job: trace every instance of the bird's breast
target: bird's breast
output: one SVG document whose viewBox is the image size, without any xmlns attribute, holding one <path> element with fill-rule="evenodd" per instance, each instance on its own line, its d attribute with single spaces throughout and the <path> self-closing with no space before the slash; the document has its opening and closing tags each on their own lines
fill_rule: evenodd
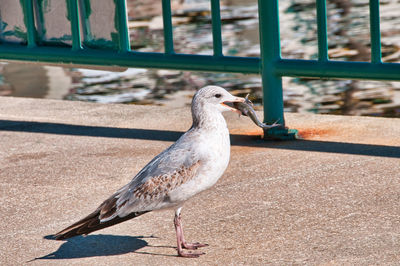
<svg viewBox="0 0 400 266">
<path fill-rule="evenodd" d="M 203 134 L 203 138 L 199 146 L 203 155 L 205 163 L 210 169 L 221 170 L 222 168 L 222 172 L 225 170 L 229 162 L 230 154 L 230 144 L 229 133 L 228 129 L 226 127 L 216 130 L 212 131 L 207 134 Z"/>
<path fill-rule="evenodd" d="M 177 202 L 181 202 L 185 201 L 196 194 L 209 188 L 214 185 L 223 174 L 228 165 L 230 156 L 230 142 L 228 129 L 215 131 L 211 134 L 206 134 L 202 133 L 196 145 L 197 150 L 201 155 L 200 164 L 201 164 L 195 177 L 191 181 L 184 184 L 169 195 L 171 200 Z"/>
</svg>

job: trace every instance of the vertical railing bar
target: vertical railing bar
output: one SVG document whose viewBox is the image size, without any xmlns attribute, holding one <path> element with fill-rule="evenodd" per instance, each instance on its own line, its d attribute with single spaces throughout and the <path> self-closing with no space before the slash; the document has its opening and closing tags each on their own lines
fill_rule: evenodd
<svg viewBox="0 0 400 266">
<path fill-rule="evenodd" d="M 318 43 L 318 60 L 321 61 L 328 61 L 329 59 L 328 55 L 327 22 L 327 13 L 326 0 L 317 0 L 316 4 L 317 4 L 316 8 L 317 14 L 317 21 Z"/>
<path fill-rule="evenodd" d="M 173 35 L 172 14 L 171 9 L 171 5 L 170 0 L 162 0 L 162 4 L 163 22 L 164 43 L 165 54 L 174 54 Z"/>
<path fill-rule="evenodd" d="M 36 33 L 34 17 L 33 0 L 24 0 L 22 3 L 23 7 L 24 17 L 24 21 L 27 31 L 27 43 L 29 48 L 36 47 Z"/>
<path fill-rule="evenodd" d="M 85 41 L 90 42 L 92 41 L 91 30 L 90 24 L 87 12 L 88 7 L 86 5 L 85 0 L 78 0 L 78 4 L 80 13 L 80 23 L 82 23 L 82 32 L 83 36 L 82 41 L 84 45 Z"/>
<path fill-rule="evenodd" d="M 379 7 L 379 0 L 371 0 L 369 1 L 370 23 L 370 31 L 371 53 L 371 62 L 374 63 L 382 63 L 381 44 L 380 24 Z"/>
<path fill-rule="evenodd" d="M 127 12 L 126 1 L 124 0 L 117 0 L 116 2 L 117 22 L 116 20 L 117 25 L 119 45 L 119 48 L 120 52 L 125 52 L 130 51 L 130 47 L 129 30 L 127 22 Z"/>
<path fill-rule="evenodd" d="M 212 26 L 213 46 L 213 48 L 214 56 L 223 56 L 222 42 L 221 25 L 220 4 L 220 0 L 211 0 L 211 8 Z"/>
<path fill-rule="evenodd" d="M 80 32 L 80 22 L 78 6 L 78 0 L 67 0 L 69 1 L 69 3 L 67 7 L 71 26 L 72 42 L 72 50 L 76 51 L 82 49 L 81 37 Z"/>
<path fill-rule="evenodd" d="M 261 63 L 261 73 L 263 89 L 264 122 L 271 124 L 277 121 L 284 125 L 283 107 L 282 77 L 273 72 L 275 72 L 275 65 L 277 61 L 281 59 L 280 39 L 279 20 L 278 0 L 258 0 L 259 20 L 260 41 Z"/>
</svg>

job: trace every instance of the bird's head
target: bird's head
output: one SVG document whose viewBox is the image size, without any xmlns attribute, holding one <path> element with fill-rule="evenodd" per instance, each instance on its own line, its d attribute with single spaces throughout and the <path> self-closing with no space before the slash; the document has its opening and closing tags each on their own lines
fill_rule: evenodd
<svg viewBox="0 0 400 266">
<path fill-rule="evenodd" d="M 218 86 L 206 86 L 197 91 L 193 98 L 192 105 L 192 111 L 197 111 L 196 109 L 203 111 L 220 111 L 218 112 L 231 111 L 236 112 L 241 114 L 241 112 L 233 106 L 235 102 L 245 102 L 245 99 L 240 97 L 236 97 L 231 94 L 223 88 Z"/>
<path fill-rule="evenodd" d="M 245 102 L 244 98 L 234 96 L 224 89 L 220 87 L 216 86 L 207 86 L 197 91 L 193 98 L 192 103 L 192 110 L 193 124 L 199 126 L 206 126 L 210 127 L 212 125 L 225 124 L 225 121 L 221 114 L 222 112 L 227 111 L 233 111 L 238 113 L 242 113 L 234 106 L 237 106 L 233 103 L 241 102 Z M 222 118 L 223 122 L 220 122 Z"/>
</svg>

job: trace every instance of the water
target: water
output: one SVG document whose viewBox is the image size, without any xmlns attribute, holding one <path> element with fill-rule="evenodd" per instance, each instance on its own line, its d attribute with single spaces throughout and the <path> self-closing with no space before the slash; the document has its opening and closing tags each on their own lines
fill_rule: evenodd
<svg viewBox="0 0 400 266">
<path fill-rule="evenodd" d="M 261 106 L 261 78 L 257 75 L 251 75 L 135 69 L 129 69 L 121 73 L 54 67 L 13 64 L 3 65 L 0 68 L 3 77 L 0 81 L 0 94 L 17 96 L 115 103 L 149 104 L 179 106 L 188 105 L 195 90 L 209 84 L 215 84 L 226 88 L 236 95 L 243 96 L 250 92 L 252 101 Z M 305 112 L 352 115 L 364 115 L 400 117 L 400 82 L 388 82 L 340 80 L 326 80 L 295 78 L 284 78 L 284 104 L 286 112 Z M 332 60 L 355 61 L 369 61 L 370 57 L 368 0 L 345 1 L 341 0 L 330 0 L 328 4 L 328 13 L 329 55 Z M 317 52 L 315 0 L 280 0 L 280 11 L 282 55 L 285 58 L 308 59 L 317 59 Z M 224 54 L 234 56 L 259 56 L 258 22 L 256 1 L 228 0 L 222 2 L 222 34 Z M 209 3 L 202 0 L 187 0 L 175 8 L 173 20 L 174 28 L 174 45 L 177 53 L 212 54 L 212 44 Z M 162 20 L 160 16 L 155 16 L 159 10 L 156 3 L 152 5 L 152 16 L 138 15 L 141 19 L 130 21 L 130 31 L 133 50 L 163 52 Z M 400 62 L 400 2 L 393 0 L 381 1 L 381 23 L 383 62 Z"/>
</svg>

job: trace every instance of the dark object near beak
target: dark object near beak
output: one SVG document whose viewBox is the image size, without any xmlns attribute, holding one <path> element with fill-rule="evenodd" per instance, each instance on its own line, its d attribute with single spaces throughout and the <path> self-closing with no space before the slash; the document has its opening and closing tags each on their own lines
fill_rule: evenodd
<svg viewBox="0 0 400 266">
<path fill-rule="evenodd" d="M 242 115 L 247 116 L 249 116 L 254 123 L 258 126 L 264 129 L 269 129 L 275 127 L 284 127 L 276 122 L 274 124 L 270 125 L 263 123 L 259 120 L 253 108 L 253 104 L 248 98 L 249 95 L 247 95 L 244 102 L 233 102 L 231 107 L 232 107 L 240 111 Z"/>
</svg>

